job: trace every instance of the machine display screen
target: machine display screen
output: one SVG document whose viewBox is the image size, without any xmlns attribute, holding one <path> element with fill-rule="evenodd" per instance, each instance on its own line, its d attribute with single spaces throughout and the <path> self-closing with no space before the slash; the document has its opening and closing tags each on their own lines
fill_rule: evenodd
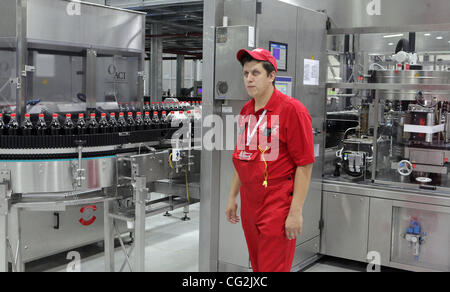
<svg viewBox="0 0 450 292">
<path fill-rule="evenodd" d="M 284 94 L 289 95 L 287 96 L 292 96 L 292 77 L 276 77 L 276 86 L 277 90 L 278 90 Z"/>
<path fill-rule="evenodd" d="M 278 69 L 280 71 L 287 71 L 287 61 L 288 45 L 282 43 L 270 42 L 270 51 L 277 61 Z"/>
</svg>

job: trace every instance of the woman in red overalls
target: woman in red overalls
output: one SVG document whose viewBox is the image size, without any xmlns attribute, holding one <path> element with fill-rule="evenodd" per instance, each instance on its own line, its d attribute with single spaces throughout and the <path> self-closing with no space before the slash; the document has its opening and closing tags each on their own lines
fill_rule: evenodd
<svg viewBox="0 0 450 292">
<path fill-rule="evenodd" d="M 238 141 L 233 157 L 233 162 L 236 169 L 230 192 L 226 215 L 229 222 L 236 224 L 240 221 L 237 211 L 236 195 L 241 194 L 241 208 L 242 224 L 248 247 L 253 272 L 288 272 L 291 268 L 295 250 L 296 238 L 301 232 L 303 221 L 302 211 L 309 185 L 314 159 L 314 150 L 311 118 L 305 107 L 297 100 L 283 94 L 274 88 L 274 82 L 277 71 L 276 59 L 266 50 L 260 48 L 253 51 L 239 50 L 237 58 L 243 66 L 244 79 L 247 91 L 252 100 L 243 107 L 239 121 L 239 130 Z"/>
</svg>

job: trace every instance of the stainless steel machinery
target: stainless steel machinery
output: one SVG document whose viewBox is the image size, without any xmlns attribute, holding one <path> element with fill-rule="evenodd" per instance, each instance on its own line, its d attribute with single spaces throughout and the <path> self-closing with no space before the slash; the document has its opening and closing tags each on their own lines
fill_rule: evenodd
<svg viewBox="0 0 450 292">
<path fill-rule="evenodd" d="M 26 262 L 95 242 L 104 240 L 105 248 L 106 271 L 114 270 L 114 239 L 118 238 L 125 252 L 130 270 L 144 271 L 145 216 L 184 207 L 187 221 L 190 203 L 198 202 L 199 147 L 194 148 L 193 139 L 197 125 L 193 121 L 201 117 L 201 108 L 181 106 L 170 117 L 172 122 L 163 124 L 156 122 L 141 125 L 90 127 L 84 130 L 63 125 L 63 130 L 53 126 L 42 135 L 28 134 L 20 127 L 16 130 L 11 123 L 0 130 L 0 270 L 7 271 L 9 261 L 13 271 L 24 271 Z M 49 125 L 49 115 L 64 123 L 63 115 L 70 114 L 74 117 L 81 113 L 103 115 L 107 118 L 124 111 L 137 118 L 137 112 L 156 111 L 157 118 L 161 118 L 162 111 L 175 111 L 174 108 L 148 108 L 143 106 L 145 14 L 88 3 L 59 0 L 4 0 L 0 5 L 0 104 L 2 116 L 6 123 L 17 115 L 18 125 L 22 126 L 26 113 L 35 124 L 40 113 Z M 120 236 L 125 232 L 133 234 L 136 253 L 134 267 Z M 157 200 L 151 200 L 150 191 L 167 194 Z"/>
<path fill-rule="evenodd" d="M 235 60 L 238 49 L 263 47 L 268 50 L 278 50 L 279 68 L 277 87 L 286 93 L 300 100 L 309 110 L 313 120 L 314 140 L 317 158 L 313 173 L 313 178 L 304 211 L 305 224 L 302 236 L 298 238 L 293 270 L 314 259 L 319 252 L 321 195 L 322 189 L 322 162 L 320 158 L 323 148 L 324 100 L 326 27 L 326 15 L 310 10 L 277 1 L 205 1 L 205 48 L 215 48 L 211 54 L 204 51 L 203 114 L 217 114 L 224 122 L 223 143 L 224 147 L 202 152 L 202 193 L 201 216 L 210 220 L 200 219 L 200 271 L 250 271 L 250 263 L 242 226 L 228 223 L 224 215 L 233 174 L 232 153 L 236 144 L 236 132 L 229 131 L 230 124 L 225 122 L 231 117 L 238 115 L 248 99 L 243 82 L 241 65 Z M 207 127 L 204 120 L 204 132 L 211 131 L 211 127 Z M 224 16 L 228 21 L 228 26 L 223 26 Z M 223 133 L 216 133 L 221 139 Z M 316 74 L 310 74 L 315 70 Z"/>
<path fill-rule="evenodd" d="M 340 60 L 341 77 L 329 76 L 334 81 L 327 84 L 327 89 L 336 89 L 329 92 L 328 100 L 338 98 L 337 107 L 329 106 L 327 129 L 328 142 L 325 157 L 322 216 L 324 221 L 321 239 L 321 253 L 368 263 L 415 271 L 450 271 L 450 235 L 448 225 L 450 218 L 450 197 L 448 181 L 448 103 L 450 96 L 449 73 L 445 66 L 436 65 L 439 57 L 430 62 L 430 55 L 445 56 L 439 61 L 445 64 L 446 51 L 441 48 L 439 40 L 448 34 L 450 27 L 422 17 L 423 25 L 411 25 L 406 19 L 398 18 L 398 23 L 390 27 L 382 25 L 375 27 L 371 25 L 328 29 L 329 51 Z M 413 11 L 424 14 L 447 7 L 445 3 L 436 3 L 424 9 L 418 4 Z M 409 39 L 410 46 L 401 48 L 399 53 L 395 51 L 395 45 L 402 38 Z M 400 10 L 386 2 L 381 2 L 383 10 L 398 14 Z M 337 65 L 330 62 L 330 67 Z"/>
</svg>

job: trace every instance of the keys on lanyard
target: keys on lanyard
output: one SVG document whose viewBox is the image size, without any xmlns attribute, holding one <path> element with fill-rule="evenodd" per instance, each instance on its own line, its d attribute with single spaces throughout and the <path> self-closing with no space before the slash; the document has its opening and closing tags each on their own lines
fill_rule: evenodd
<svg viewBox="0 0 450 292">
<path fill-rule="evenodd" d="M 264 111 L 260 117 L 257 123 L 251 133 L 250 134 L 250 129 L 251 119 L 249 119 L 247 135 L 247 141 L 246 145 L 247 147 L 251 145 L 250 144 L 253 138 L 256 133 L 258 128 L 263 120 L 267 112 L 267 110 L 264 110 Z"/>
</svg>

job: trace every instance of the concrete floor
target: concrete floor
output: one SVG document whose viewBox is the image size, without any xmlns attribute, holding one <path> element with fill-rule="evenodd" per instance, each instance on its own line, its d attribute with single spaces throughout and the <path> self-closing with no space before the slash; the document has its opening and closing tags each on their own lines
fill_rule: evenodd
<svg viewBox="0 0 450 292">
<path fill-rule="evenodd" d="M 146 227 L 147 232 L 146 237 L 146 271 L 151 272 L 198 272 L 199 242 L 199 220 L 200 202 L 190 206 L 190 221 L 183 221 L 179 220 L 183 217 L 183 209 L 174 210 L 171 217 L 166 217 L 162 215 L 157 215 L 147 218 Z M 303 272 L 365 272 L 368 264 L 330 257 L 323 257 L 319 261 L 304 269 Z M 91 245 L 75 250 L 81 254 L 81 265 L 80 267 L 82 272 L 100 272 L 104 271 L 103 245 L 100 243 Z M 70 261 L 66 259 L 67 253 L 60 254 L 27 264 L 26 271 L 40 271 L 65 272 Z M 125 258 L 120 247 L 116 247 L 116 270 L 119 270 Z M 398 270 L 383 268 L 382 271 L 398 271 Z M 129 271 L 127 266 L 124 271 Z M 127 248 L 131 247 L 127 244 Z"/>
</svg>

